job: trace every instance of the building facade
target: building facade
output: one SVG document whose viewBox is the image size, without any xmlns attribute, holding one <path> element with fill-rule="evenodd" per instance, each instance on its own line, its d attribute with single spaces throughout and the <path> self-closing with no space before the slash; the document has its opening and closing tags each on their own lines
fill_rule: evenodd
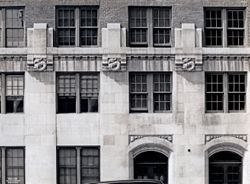
<svg viewBox="0 0 250 184">
<path fill-rule="evenodd" d="M 248 150 L 250 129 L 250 73 L 250 0 L 90 0 L 0 0 L 0 7 L 0 121 L 0 184 L 18 183 L 23 184 L 80 184 L 100 181 L 130 179 L 145 179 L 150 178 L 162 180 L 166 184 L 248 184 L 250 179 L 250 154 Z"/>
</svg>

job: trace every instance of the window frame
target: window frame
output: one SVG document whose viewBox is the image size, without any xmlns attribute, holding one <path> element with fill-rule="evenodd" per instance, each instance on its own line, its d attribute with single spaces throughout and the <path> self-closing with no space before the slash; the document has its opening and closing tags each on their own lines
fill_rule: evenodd
<svg viewBox="0 0 250 184">
<path fill-rule="evenodd" d="M 63 114 L 78 113 L 76 114 L 83 113 L 99 113 L 100 105 L 100 73 L 98 72 L 57 72 L 56 75 L 56 112 L 58 114 Z M 75 77 L 75 88 L 76 94 L 75 99 L 75 112 L 68 112 L 70 113 L 64 112 L 59 112 L 58 105 L 59 104 L 58 102 L 59 98 L 58 100 L 59 95 L 58 90 L 58 84 L 59 80 L 58 80 L 60 75 L 74 75 Z M 86 112 L 82 112 L 81 107 L 81 77 L 84 75 L 96 76 L 97 78 L 97 83 L 98 97 L 97 95 L 98 107 L 97 112 L 92 112 L 90 111 Z M 88 110 L 89 108 L 89 103 L 88 105 Z"/>
<path fill-rule="evenodd" d="M 171 72 L 129 72 L 129 112 L 132 113 L 172 113 L 173 105 L 173 73 Z M 147 91 L 145 92 L 143 92 L 143 94 L 147 94 L 147 107 L 146 109 L 134 108 L 131 107 L 132 100 L 131 97 L 132 94 L 137 94 L 133 92 L 131 92 L 131 76 L 134 75 L 140 75 L 142 74 L 146 76 Z M 157 74 L 164 74 L 169 75 L 170 79 L 170 91 L 166 92 L 155 92 L 154 89 L 154 75 Z M 168 110 L 155 110 L 154 107 L 155 100 L 154 98 L 154 94 L 161 94 L 169 94 L 170 96 L 170 109 Z"/>
<path fill-rule="evenodd" d="M 0 31 L 1 29 L 0 35 L 1 33 L 0 40 L 0 47 L 15 48 L 24 48 L 26 46 L 27 40 L 26 36 L 27 32 L 26 28 L 25 13 L 25 7 L 23 6 L 11 6 L 9 7 L 0 7 L 0 19 L 1 17 L 0 26 Z M 7 27 L 7 19 L 6 10 L 8 10 L 9 9 L 18 9 L 22 10 L 23 18 L 22 16 L 23 23 L 23 27 L 17 29 L 23 29 L 23 46 L 7 46 L 7 29 L 16 29 L 16 27 L 8 28 Z"/>
<path fill-rule="evenodd" d="M 7 150 L 10 149 L 21 149 L 23 152 L 23 164 L 24 184 L 25 184 L 25 147 L 19 146 L 13 146 L 15 147 L 10 146 L 6 146 L 4 147 L 0 147 L 1 157 L 0 156 L 1 162 L 1 167 L 2 173 L 1 173 L 2 178 L 1 179 L 7 183 L 6 181 L 7 179 Z"/>
<path fill-rule="evenodd" d="M 1 86 L 0 91 L 1 89 L 0 96 L 0 106 L 1 106 L 0 110 L 0 114 L 11 114 L 15 113 L 21 114 L 25 112 L 25 105 L 24 107 L 25 101 L 25 73 L 21 73 L 19 72 L 17 73 L 0 73 Z M 21 112 L 7 112 L 7 76 L 13 76 L 11 75 L 16 76 L 22 76 L 23 78 L 23 96 L 21 96 L 23 101 L 23 111 Z M 18 97 L 17 95 L 16 97 Z"/>
<path fill-rule="evenodd" d="M 74 47 L 80 47 L 84 48 L 88 47 L 95 48 L 100 46 L 99 41 L 100 43 L 100 35 L 99 37 L 100 31 L 99 12 L 99 6 L 97 5 L 88 5 L 86 6 L 56 6 L 55 16 L 56 20 L 56 46 L 59 47 L 63 48 Z M 59 41 L 58 26 L 58 19 L 59 21 L 58 14 L 58 10 L 63 9 L 65 8 L 71 8 L 74 10 L 74 14 L 75 22 L 74 20 L 75 28 L 75 44 L 73 45 L 59 45 Z M 88 9 L 88 8 L 92 9 L 96 9 L 97 13 L 97 26 L 95 27 L 97 30 L 97 41 L 96 45 L 82 45 L 81 42 L 81 37 L 80 30 L 84 28 L 84 27 L 81 26 L 81 9 Z M 87 30 L 87 28 L 91 28 L 92 30 L 92 27 L 85 27 Z"/>
<path fill-rule="evenodd" d="M 205 92 L 205 113 L 245 113 L 247 110 L 247 72 L 243 71 L 244 72 L 205 72 L 205 86 L 204 84 Z M 210 74 L 218 74 L 222 75 L 223 79 L 223 110 L 207 110 L 207 104 L 206 106 L 207 100 L 207 82 L 206 84 L 207 76 L 208 75 Z M 244 85 L 245 83 L 245 91 L 244 93 L 245 95 L 244 110 L 229 110 L 229 93 L 230 95 L 229 86 L 229 76 L 232 75 L 243 75 L 245 79 L 243 80 L 245 80 Z M 242 91 L 241 95 L 243 93 Z M 232 91 L 231 94 L 233 93 Z"/>
<path fill-rule="evenodd" d="M 240 47 L 246 47 L 247 45 L 247 27 L 246 8 L 248 7 L 204 7 L 203 14 L 204 12 L 204 19 L 203 17 L 204 23 L 204 28 L 203 26 L 204 33 L 204 37 L 203 41 L 204 43 L 204 47 L 208 47 L 222 48 L 227 47 L 231 48 Z M 210 28 L 206 28 L 206 11 L 210 11 L 208 10 L 220 10 L 221 14 L 222 34 L 222 44 L 220 45 L 208 45 L 206 42 L 206 35 L 205 30 Z M 228 30 L 236 30 L 233 28 L 229 28 L 228 25 L 228 11 L 236 11 L 239 10 L 243 12 L 243 23 L 244 25 L 242 29 L 244 31 L 243 36 L 244 36 L 242 45 L 229 45 L 228 42 Z M 211 29 L 215 29 L 213 28 L 211 28 Z"/>
<path fill-rule="evenodd" d="M 172 45 L 173 24 L 172 15 L 172 7 L 170 6 L 165 6 L 161 7 L 157 6 L 153 6 L 149 7 L 145 6 L 129 6 L 128 9 L 128 21 L 129 41 L 129 46 L 132 47 L 156 47 L 154 48 L 161 47 L 171 47 Z M 146 42 L 132 42 L 131 39 L 131 29 L 136 29 L 138 28 L 134 27 L 131 28 L 130 21 L 131 23 L 131 14 L 133 10 L 134 9 L 145 9 L 146 13 L 146 26 L 144 27 L 142 27 L 146 29 Z M 170 23 L 169 26 L 170 27 L 155 27 L 153 23 L 154 23 L 154 19 L 153 12 L 157 9 L 164 9 L 168 10 Z M 170 30 L 169 33 L 169 43 L 163 44 L 155 43 L 154 40 L 154 29 L 165 29 Z"/>
<path fill-rule="evenodd" d="M 98 150 L 98 168 L 99 174 L 98 179 L 100 182 L 101 172 L 101 151 L 100 146 L 96 145 L 98 146 L 57 146 L 56 163 L 56 172 L 57 178 L 56 176 L 57 182 L 55 183 L 60 184 L 59 175 L 60 177 L 59 170 L 59 151 L 65 149 L 72 149 L 76 151 L 76 184 L 81 184 L 82 176 L 81 174 L 83 166 L 82 165 L 82 150 L 86 149 L 94 149 Z"/>
</svg>

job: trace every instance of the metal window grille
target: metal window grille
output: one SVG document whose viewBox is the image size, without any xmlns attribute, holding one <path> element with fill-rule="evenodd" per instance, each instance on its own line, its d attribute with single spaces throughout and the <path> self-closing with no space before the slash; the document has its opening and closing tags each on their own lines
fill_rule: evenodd
<svg viewBox="0 0 250 184">
<path fill-rule="evenodd" d="M 6 46 L 9 47 L 23 47 L 24 45 L 24 24 L 23 15 L 24 9 L 22 8 L 17 8 L 11 9 L 7 8 L 6 11 Z"/>
<path fill-rule="evenodd" d="M 147 97 L 148 99 L 147 82 L 147 75 L 145 74 L 131 74 L 130 77 L 130 101 L 131 99 L 130 107 L 132 111 L 146 111 L 148 110 Z"/>
<path fill-rule="evenodd" d="M 22 148 L 7 148 L 6 151 L 6 180 L 11 182 L 11 181 L 15 183 L 24 184 L 25 179 L 24 174 L 25 170 L 24 167 L 24 149 Z"/>
<path fill-rule="evenodd" d="M 224 107 L 223 105 L 224 103 L 224 95 L 223 78 L 223 74 L 211 74 L 211 73 L 206 75 L 206 111 L 223 111 Z"/>
<path fill-rule="evenodd" d="M 153 38 L 154 46 L 163 46 L 170 45 L 170 41 L 171 23 L 171 12 L 169 8 L 154 8 L 153 11 Z"/>
<path fill-rule="evenodd" d="M 147 33 L 148 29 L 147 20 L 147 9 L 145 8 L 132 8 L 131 7 L 129 16 L 130 34 L 130 44 L 133 45 L 146 45 L 147 43 Z"/>
<path fill-rule="evenodd" d="M 60 148 L 58 152 L 58 170 L 59 168 L 58 174 L 59 184 L 77 184 L 77 156 L 76 149 L 72 148 Z"/>
<path fill-rule="evenodd" d="M 59 75 L 58 78 L 58 87 L 57 91 L 59 96 L 62 97 L 75 97 L 76 95 L 76 82 L 75 75 L 73 74 L 62 74 L 64 75 Z"/>
<path fill-rule="evenodd" d="M 153 77 L 154 95 L 154 110 L 155 112 L 160 111 L 170 111 L 171 107 L 171 75 L 169 74 L 165 74 L 161 73 L 163 74 L 154 74 Z"/>
<path fill-rule="evenodd" d="M 242 10 L 228 10 L 227 13 L 227 22 L 228 28 L 227 33 L 228 45 L 231 46 L 236 46 L 243 45 L 244 43 L 244 11 Z"/>
<path fill-rule="evenodd" d="M 228 77 L 228 110 L 231 111 L 236 111 L 245 110 L 246 92 L 246 85 L 245 74 L 229 74 Z"/>
<path fill-rule="evenodd" d="M 81 184 L 87 183 L 91 183 L 98 182 L 100 177 L 99 169 L 100 163 L 99 157 L 100 159 L 100 157 L 98 148 L 83 148 L 81 151 Z"/>
<path fill-rule="evenodd" d="M 97 8 L 93 7 L 86 7 L 80 9 L 80 45 L 84 46 L 87 45 L 97 45 L 98 26 L 97 13 Z"/>
<path fill-rule="evenodd" d="M 76 32 L 75 21 L 75 9 L 73 8 L 67 7 L 64 7 L 57 9 L 57 21 L 58 39 L 58 45 L 63 46 L 71 46 L 75 45 L 75 36 Z"/>
<path fill-rule="evenodd" d="M 218 9 L 219 10 L 213 9 L 209 10 L 206 10 L 205 13 L 205 42 L 207 46 L 222 46 L 222 35 L 223 31 L 222 20 L 222 10 Z"/>
</svg>

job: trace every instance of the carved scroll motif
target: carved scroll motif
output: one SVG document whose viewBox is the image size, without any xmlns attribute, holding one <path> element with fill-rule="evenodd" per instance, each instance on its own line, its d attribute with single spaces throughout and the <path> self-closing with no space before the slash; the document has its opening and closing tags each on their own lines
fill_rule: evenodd
<svg viewBox="0 0 250 184">
<path fill-rule="evenodd" d="M 183 70 L 188 71 L 193 71 L 195 68 L 195 58 L 184 58 L 182 59 L 183 63 L 183 67 L 182 65 Z"/>
<path fill-rule="evenodd" d="M 38 70 L 39 71 L 44 71 L 46 69 L 47 65 L 47 59 L 45 58 L 34 58 L 34 62 L 33 60 L 34 64 L 34 69 Z"/>
</svg>

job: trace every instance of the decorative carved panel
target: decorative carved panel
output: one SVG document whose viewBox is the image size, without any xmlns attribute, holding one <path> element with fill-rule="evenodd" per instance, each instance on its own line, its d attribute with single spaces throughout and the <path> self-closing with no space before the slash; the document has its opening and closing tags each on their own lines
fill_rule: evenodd
<svg viewBox="0 0 250 184">
<path fill-rule="evenodd" d="M 118 57 L 108 57 L 107 59 L 103 59 L 102 66 L 102 70 L 105 71 L 126 71 L 127 69 L 127 65 L 126 58 Z"/>
<path fill-rule="evenodd" d="M 129 144 L 134 142 L 145 137 L 157 137 L 164 140 L 169 142 L 172 143 L 173 143 L 173 135 L 129 135 Z"/>
<path fill-rule="evenodd" d="M 54 69 L 53 57 L 47 56 L 35 56 L 28 58 L 27 65 L 27 70 L 30 71 L 36 71 L 40 72 L 47 71 L 53 71 Z"/>
<path fill-rule="evenodd" d="M 247 142 L 247 134 L 208 134 L 210 135 L 205 135 L 205 144 L 215 139 L 217 139 L 223 137 L 232 137 L 243 140 L 243 141 Z"/>
</svg>

